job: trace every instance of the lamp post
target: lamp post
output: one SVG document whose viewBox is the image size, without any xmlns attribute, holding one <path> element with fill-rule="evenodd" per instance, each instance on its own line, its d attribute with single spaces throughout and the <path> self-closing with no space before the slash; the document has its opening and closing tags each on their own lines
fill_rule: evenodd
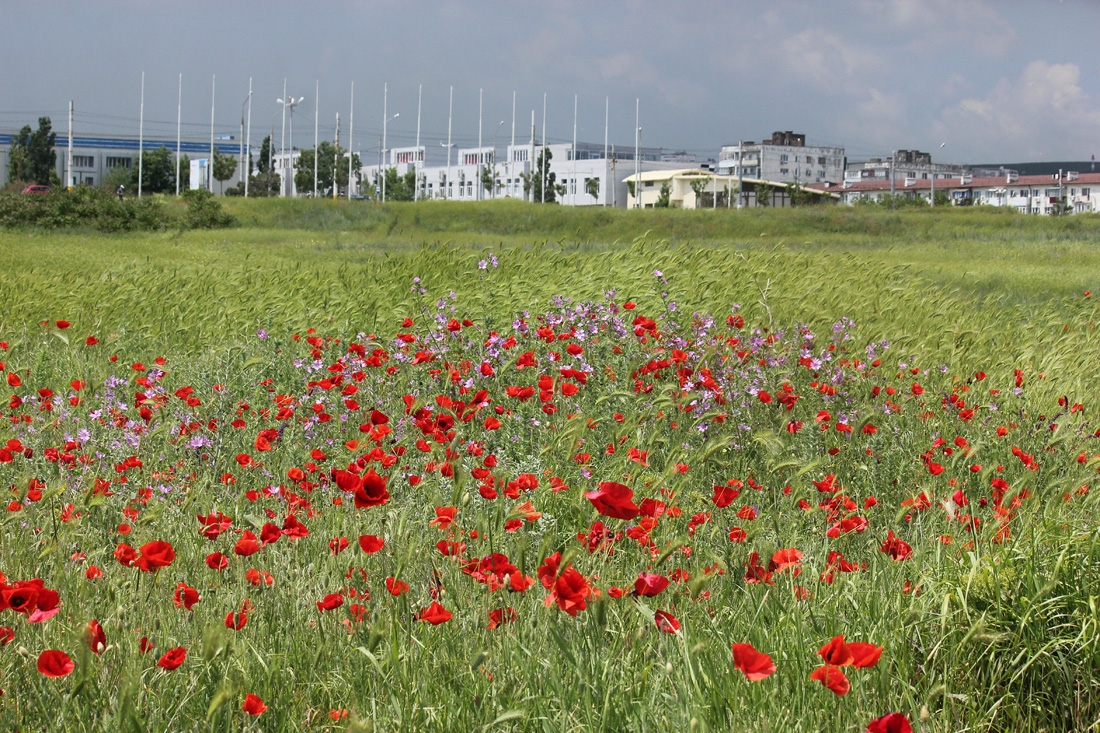
<svg viewBox="0 0 1100 733">
<path fill-rule="evenodd" d="M 493 136 L 491 167 L 492 178 L 491 198 L 495 198 L 496 185 L 495 178 L 495 171 L 496 167 L 495 164 L 496 142 L 497 136 L 505 121 L 501 120 L 499 125 Z"/>
<path fill-rule="evenodd" d="M 439 146 L 447 148 L 447 169 L 444 192 L 444 199 L 449 200 L 451 183 L 450 179 L 451 173 L 451 151 L 454 146 L 452 143 L 444 143 L 441 141 Z"/>
<path fill-rule="evenodd" d="M 930 205 L 933 209 L 935 205 L 935 173 L 934 162 L 930 162 L 932 166 L 931 176 L 932 174 L 931 183 L 931 198 Z M 947 142 L 942 142 L 938 149 L 938 150 L 942 150 L 945 146 Z"/>
<path fill-rule="evenodd" d="M 387 123 L 400 116 L 400 113 L 395 113 L 394 115 L 384 118 L 381 153 L 382 157 L 382 165 L 385 166 L 386 147 Z M 385 169 L 381 170 L 382 180 L 382 202 L 385 202 L 386 198 L 386 182 Z"/>
<path fill-rule="evenodd" d="M 281 105 L 281 110 L 283 113 L 283 129 L 280 150 L 280 154 L 283 159 L 281 162 L 281 167 L 286 167 L 288 161 L 285 158 L 285 143 L 286 139 L 285 132 L 286 110 L 289 109 L 291 113 L 290 129 L 291 135 L 291 147 L 293 151 L 293 109 L 306 98 L 302 97 L 298 98 L 291 97 L 284 99 L 280 98 L 275 101 Z M 280 174 L 282 192 L 285 191 L 285 185 L 284 177 Z"/>
<path fill-rule="evenodd" d="M 896 208 L 895 191 L 895 162 L 897 151 L 893 150 L 891 155 L 889 172 L 890 176 L 891 209 Z"/>
</svg>

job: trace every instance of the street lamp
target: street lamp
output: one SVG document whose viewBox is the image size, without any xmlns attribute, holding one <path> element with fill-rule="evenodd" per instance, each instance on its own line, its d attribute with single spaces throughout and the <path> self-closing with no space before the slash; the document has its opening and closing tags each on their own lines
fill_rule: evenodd
<svg viewBox="0 0 1100 733">
<path fill-rule="evenodd" d="M 306 98 L 302 97 L 296 99 L 291 96 L 284 101 L 282 98 L 275 101 L 282 106 L 284 113 L 287 108 L 291 113 L 290 129 L 291 133 L 291 147 L 293 152 L 293 109 Z M 284 122 L 283 139 L 281 142 L 281 154 L 285 159 L 285 113 L 284 116 Z M 285 167 L 288 161 L 284 159 L 281 164 Z"/>
<path fill-rule="evenodd" d="M 451 150 L 455 145 L 451 143 L 444 143 L 440 142 L 441 147 L 447 148 L 447 170 L 445 183 L 444 196 L 446 200 L 450 200 L 451 180 L 450 181 L 451 174 Z"/>
<path fill-rule="evenodd" d="M 386 143 L 387 123 L 400 116 L 400 112 L 384 119 L 381 150 L 383 167 L 385 165 Z M 386 179 L 384 167 L 381 172 L 382 178 L 382 202 L 385 202 L 386 194 Z"/>
<path fill-rule="evenodd" d="M 495 164 L 496 142 L 497 136 L 505 121 L 502 119 L 493 136 L 492 151 L 492 173 L 491 177 L 492 181 L 491 197 L 495 198 L 496 183 L 495 178 Z"/>
<path fill-rule="evenodd" d="M 932 167 L 931 176 L 932 174 L 931 185 L 931 201 L 930 205 L 932 209 L 935 205 L 935 173 L 934 162 L 930 161 Z M 945 146 L 947 142 L 942 142 L 938 149 L 938 150 L 942 150 Z"/>
</svg>

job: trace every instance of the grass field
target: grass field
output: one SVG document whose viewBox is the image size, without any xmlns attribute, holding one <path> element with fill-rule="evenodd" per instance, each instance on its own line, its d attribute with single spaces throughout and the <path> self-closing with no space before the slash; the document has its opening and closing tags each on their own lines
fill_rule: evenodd
<svg viewBox="0 0 1100 733">
<path fill-rule="evenodd" d="M 0 557 L 0 718 L 5 730 L 616 730 L 1086 730 L 1100 722 L 1100 561 L 1095 484 L 1099 461 L 1098 219 L 1044 219 L 976 210 L 893 212 L 855 210 L 583 212 L 504 201 L 475 205 L 225 200 L 241 226 L 220 231 L 119 234 L 0 232 L 0 377 L 8 387 L 0 436 L 0 483 L 8 487 Z"/>
</svg>

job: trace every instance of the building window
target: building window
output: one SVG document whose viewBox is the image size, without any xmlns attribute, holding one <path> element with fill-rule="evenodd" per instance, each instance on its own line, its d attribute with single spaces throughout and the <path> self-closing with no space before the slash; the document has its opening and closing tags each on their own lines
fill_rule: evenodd
<svg viewBox="0 0 1100 733">
<path fill-rule="evenodd" d="M 649 188 L 654 186 L 654 182 L 652 181 L 646 181 L 643 186 Z"/>
<path fill-rule="evenodd" d="M 788 155 L 786 154 L 781 154 L 780 157 L 780 162 L 783 163 L 787 163 L 788 161 Z"/>
<path fill-rule="evenodd" d="M 1081 195 L 1086 197 L 1090 195 L 1090 189 L 1088 188 L 1082 188 L 1081 191 Z"/>
<path fill-rule="evenodd" d="M 109 169 L 117 167 L 131 168 L 132 159 L 125 157 L 114 157 L 108 156 L 105 160 L 105 166 Z"/>
<path fill-rule="evenodd" d="M 784 176 L 789 175 L 789 169 L 787 168 L 781 168 L 780 171 L 780 175 Z"/>
<path fill-rule="evenodd" d="M 74 167 L 83 167 L 87 168 L 94 167 L 94 156 L 74 155 L 73 158 L 73 163 Z"/>
</svg>

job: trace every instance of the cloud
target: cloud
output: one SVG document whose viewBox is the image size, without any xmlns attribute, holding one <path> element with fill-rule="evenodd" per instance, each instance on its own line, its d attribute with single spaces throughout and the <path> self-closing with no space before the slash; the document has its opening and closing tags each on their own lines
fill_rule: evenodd
<svg viewBox="0 0 1100 733">
<path fill-rule="evenodd" d="M 890 0 L 884 3 L 880 0 L 864 0 L 865 13 L 882 14 L 895 31 L 903 33 L 907 39 L 905 43 L 914 52 L 952 48 L 959 52 L 972 51 L 986 57 L 995 58 L 1005 55 L 1016 45 L 1017 37 L 1012 25 L 989 3 L 978 0 L 963 2 L 956 0 Z"/>
<path fill-rule="evenodd" d="M 985 96 L 965 98 L 943 112 L 940 123 L 947 134 L 957 138 L 983 138 L 988 141 L 986 150 L 999 151 L 998 156 L 1024 154 L 1032 156 L 1066 155 L 1068 150 L 1073 157 L 1089 154 L 1094 143 L 1094 131 L 1100 123 L 1100 102 L 1085 92 L 1080 85 L 1080 69 L 1075 63 L 1053 64 L 1043 60 L 1035 60 L 1028 64 L 1016 80 L 1001 78 Z"/>
</svg>

